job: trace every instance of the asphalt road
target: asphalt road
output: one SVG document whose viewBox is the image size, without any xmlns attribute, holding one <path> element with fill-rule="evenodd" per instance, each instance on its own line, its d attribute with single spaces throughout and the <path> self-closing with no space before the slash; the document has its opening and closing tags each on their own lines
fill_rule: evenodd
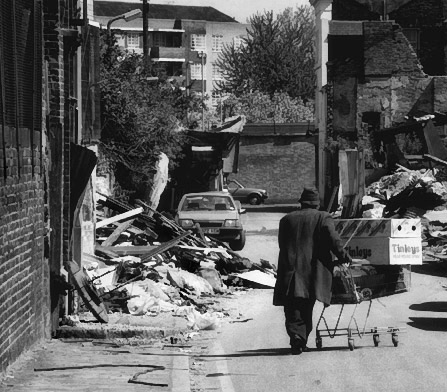
<svg viewBox="0 0 447 392">
<path fill-rule="evenodd" d="M 378 347 L 374 346 L 372 335 L 356 336 L 354 351 L 349 350 L 346 336 L 323 338 L 323 349 L 317 350 L 315 346 L 315 331 L 311 334 L 309 344 L 311 351 L 295 357 L 289 354 L 288 338 L 285 332 L 282 308 L 272 306 L 272 290 L 254 290 L 238 298 L 237 306 L 244 319 L 253 319 L 243 323 L 224 323 L 217 335 L 218 339 L 206 360 L 209 375 L 219 380 L 219 389 L 224 392 L 275 391 L 349 391 L 376 392 L 447 391 L 447 343 L 447 267 L 438 264 L 413 268 L 411 291 L 373 300 L 370 313 L 367 318 L 368 302 L 361 302 L 354 315 L 361 333 L 366 322 L 366 331 L 373 327 L 397 327 L 401 329 L 398 346 L 394 347 L 390 335 L 383 335 Z M 260 257 L 276 263 L 277 256 L 276 231 L 281 214 L 249 212 L 244 217 L 248 234 L 246 248 L 240 253 L 255 261 Z M 325 313 L 330 329 L 335 326 L 341 305 L 332 305 Z M 342 312 L 339 327 L 346 328 L 356 305 L 346 305 Z M 317 304 L 314 315 L 315 324 L 322 309 L 321 305 Z"/>
<path fill-rule="evenodd" d="M 260 259 L 264 259 L 274 264 L 277 264 L 278 250 L 277 237 L 279 221 L 286 213 L 268 212 L 248 212 L 242 215 L 242 222 L 247 234 L 246 244 L 243 250 L 238 252 L 242 256 L 248 258 L 254 262 L 258 262 Z"/>
</svg>

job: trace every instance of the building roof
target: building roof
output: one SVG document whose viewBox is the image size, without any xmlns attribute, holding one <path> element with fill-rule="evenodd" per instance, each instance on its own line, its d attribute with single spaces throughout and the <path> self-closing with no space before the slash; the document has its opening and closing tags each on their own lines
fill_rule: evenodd
<svg viewBox="0 0 447 392">
<path fill-rule="evenodd" d="M 212 7 L 171 5 L 163 4 L 154 4 L 150 3 L 148 19 L 173 19 L 196 20 L 200 20 L 214 22 L 226 22 L 239 23 L 233 18 L 223 13 Z M 94 16 L 112 17 L 120 15 L 134 9 L 141 9 L 142 11 L 143 6 L 142 2 L 98 1 L 94 0 Z"/>
</svg>

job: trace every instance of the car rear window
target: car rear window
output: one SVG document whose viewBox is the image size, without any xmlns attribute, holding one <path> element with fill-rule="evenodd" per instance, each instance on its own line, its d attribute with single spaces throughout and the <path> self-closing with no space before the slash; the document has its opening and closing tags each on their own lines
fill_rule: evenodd
<svg viewBox="0 0 447 392">
<path fill-rule="evenodd" d="M 221 210 L 236 210 L 235 206 L 231 198 L 223 196 L 199 196 L 195 195 L 197 196 L 186 197 L 182 205 L 181 211 L 189 211 L 200 210 L 204 211 Z"/>
</svg>

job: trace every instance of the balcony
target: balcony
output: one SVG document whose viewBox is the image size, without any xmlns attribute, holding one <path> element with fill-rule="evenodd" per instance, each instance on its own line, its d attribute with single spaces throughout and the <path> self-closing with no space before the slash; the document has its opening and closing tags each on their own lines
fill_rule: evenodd
<svg viewBox="0 0 447 392">
<path fill-rule="evenodd" d="M 185 47 L 152 47 L 150 51 L 150 56 L 153 61 L 172 61 L 185 62 Z"/>
</svg>

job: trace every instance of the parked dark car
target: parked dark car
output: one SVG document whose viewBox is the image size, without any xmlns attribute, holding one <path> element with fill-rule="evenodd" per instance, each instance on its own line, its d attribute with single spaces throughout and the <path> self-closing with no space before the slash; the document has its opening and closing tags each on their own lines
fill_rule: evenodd
<svg viewBox="0 0 447 392">
<path fill-rule="evenodd" d="M 246 187 L 235 179 L 232 179 L 227 182 L 226 188 L 235 200 L 252 205 L 258 205 L 264 202 L 268 197 L 267 191 L 263 189 Z"/>
</svg>

